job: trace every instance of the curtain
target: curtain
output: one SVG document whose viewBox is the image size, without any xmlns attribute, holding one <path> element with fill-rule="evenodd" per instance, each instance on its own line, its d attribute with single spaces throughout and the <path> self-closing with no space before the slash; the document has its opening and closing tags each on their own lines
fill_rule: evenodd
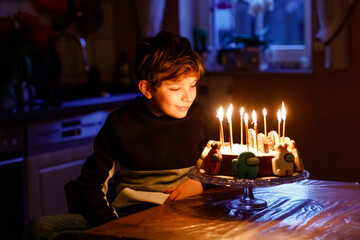
<svg viewBox="0 0 360 240">
<path fill-rule="evenodd" d="M 350 67 L 350 40 L 349 38 L 350 34 L 349 17 L 352 9 L 359 0 L 316 0 L 316 7 L 319 23 L 319 30 L 316 35 L 316 39 L 324 43 L 325 47 L 325 62 L 324 64 L 325 68 L 334 69 L 346 69 Z"/>
<path fill-rule="evenodd" d="M 165 8 L 166 0 L 134 0 L 136 16 L 138 27 L 139 33 L 141 38 L 150 37 L 155 35 L 161 30 Z"/>
</svg>

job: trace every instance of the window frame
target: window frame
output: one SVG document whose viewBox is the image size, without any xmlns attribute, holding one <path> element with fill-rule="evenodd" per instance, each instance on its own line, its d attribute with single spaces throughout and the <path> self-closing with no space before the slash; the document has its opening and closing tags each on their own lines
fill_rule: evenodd
<svg viewBox="0 0 360 240">
<path fill-rule="evenodd" d="M 312 33 L 312 27 L 311 21 L 312 23 L 311 4 L 311 0 L 304 0 L 304 45 L 270 45 L 269 47 L 273 55 L 271 62 L 299 62 L 301 57 L 304 56 L 311 58 L 312 43 L 311 39 Z"/>
<path fill-rule="evenodd" d="M 202 29 L 208 32 L 208 36 L 207 43 L 210 49 L 208 50 L 219 50 L 219 46 L 216 46 L 216 39 L 214 39 L 214 25 L 212 24 L 213 18 L 210 9 L 211 0 L 205 1 L 181 0 L 179 3 L 179 34 L 188 38 L 194 47 L 192 32 L 192 28 L 197 28 Z M 312 5 L 311 0 L 304 0 L 304 45 L 276 45 L 270 44 L 269 49 L 271 50 L 272 56 L 269 63 L 290 63 L 299 63 L 301 57 L 305 56 L 308 62 L 311 62 L 312 50 Z M 208 21 L 203 20 L 208 18 Z"/>
</svg>

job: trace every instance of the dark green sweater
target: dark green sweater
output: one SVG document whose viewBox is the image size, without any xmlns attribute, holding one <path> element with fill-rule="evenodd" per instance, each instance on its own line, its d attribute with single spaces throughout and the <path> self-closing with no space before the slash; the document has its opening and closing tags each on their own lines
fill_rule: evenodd
<svg viewBox="0 0 360 240">
<path fill-rule="evenodd" d="M 83 214 L 93 226 L 118 218 L 116 214 L 104 196 L 106 191 L 103 186 L 107 184 L 108 179 L 112 176 L 115 162 L 119 162 L 121 166 L 131 171 L 144 171 L 155 172 L 159 170 L 166 170 L 181 169 L 193 166 L 200 156 L 203 148 L 209 139 L 218 139 L 217 121 L 215 114 L 209 112 L 199 104 L 195 102 L 190 109 L 186 117 L 181 119 L 176 119 L 168 116 L 156 117 L 145 107 L 145 97 L 140 97 L 129 101 L 127 105 L 111 113 L 108 117 L 103 127 L 98 134 L 94 143 L 94 153 L 88 158 L 83 167 L 81 175 L 78 180 L 83 200 Z"/>
</svg>

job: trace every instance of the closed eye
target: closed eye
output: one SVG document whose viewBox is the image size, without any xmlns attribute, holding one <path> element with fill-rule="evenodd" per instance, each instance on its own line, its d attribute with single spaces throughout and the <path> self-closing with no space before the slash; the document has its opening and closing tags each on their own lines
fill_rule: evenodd
<svg viewBox="0 0 360 240">
<path fill-rule="evenodd" d="M 179 88 L 170 88 L 170 91 L 179 91 L 181 89 Z"/>
<path fill-rule="evenodd" d="M 191 87 L 196 88 L 198 83 L 198 80 L 197 80 L 193 82 L 191 86 Z"/>
</svg>

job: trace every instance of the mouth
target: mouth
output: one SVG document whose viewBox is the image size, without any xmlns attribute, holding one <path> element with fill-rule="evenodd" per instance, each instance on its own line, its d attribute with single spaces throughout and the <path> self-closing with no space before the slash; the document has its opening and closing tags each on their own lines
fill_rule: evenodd
<svg viewBox="0 0 360 240">
<path fill-rule="evenodd" d="M 177 109 L 180 111 L 188 111 L 189 107 L 183 107 L 177 106 Z"/>
</svg>

